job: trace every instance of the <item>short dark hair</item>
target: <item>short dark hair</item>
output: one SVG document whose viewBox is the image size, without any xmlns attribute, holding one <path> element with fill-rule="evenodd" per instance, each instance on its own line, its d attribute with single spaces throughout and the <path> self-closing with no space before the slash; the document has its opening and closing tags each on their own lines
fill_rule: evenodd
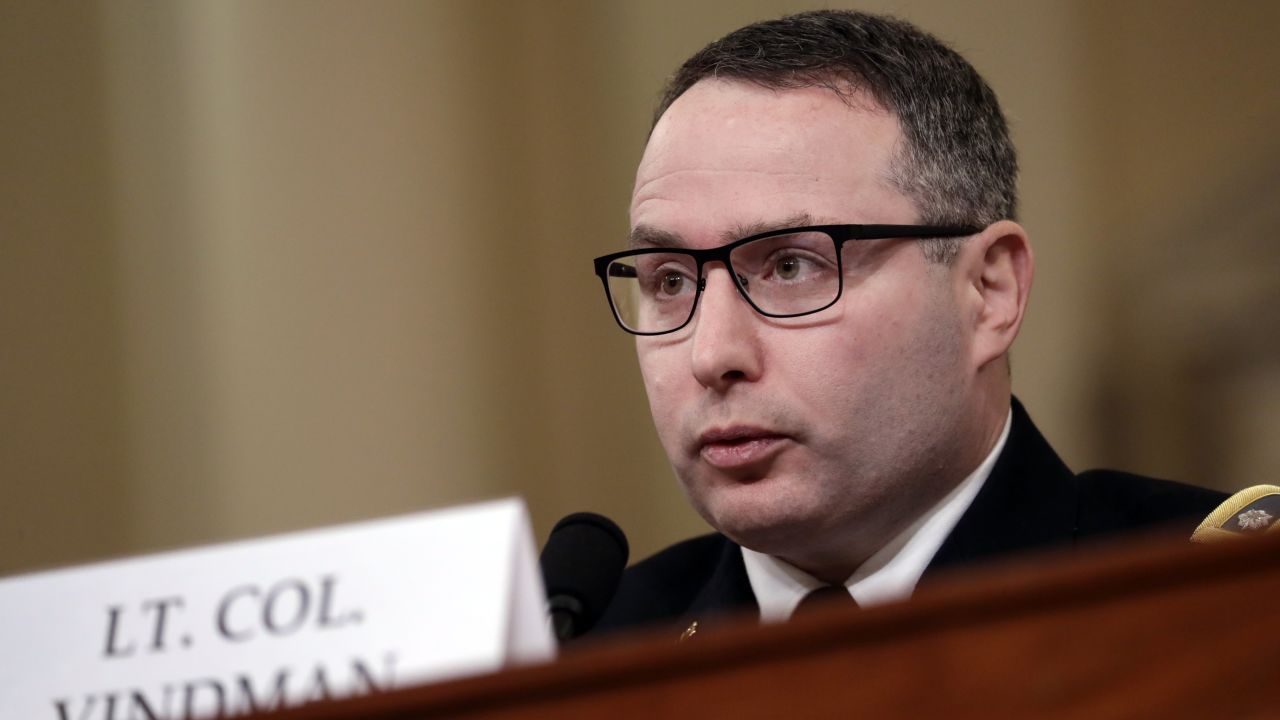
<svg viewBox="0 0 1280 720">
<path fill-rule="evenodd" d="M 897 117 L 906 142 L 892 166 L 890 181 L 917 205 L 921 223 L 943 225 L 970 224 L 980 226 L 1017 215 L 1017 161 L 1005 118 L 993 91 L 965 59 L 927 32 L 896 18 L 850 11 L 824 10 L 796 14 L 743 27 L 712 43 L 688 59 L 668 81 L 654 116 L 654 125 L 678 97 L 705 77 L 738 80 L 777 90 L 824 86 L 847 100 L 855 93 L 865 92 Z M 937 240 L 926 245 L 926 253 L 935 261 L 948 262 L 955 256 L 960 241 Z"/>
</svg>

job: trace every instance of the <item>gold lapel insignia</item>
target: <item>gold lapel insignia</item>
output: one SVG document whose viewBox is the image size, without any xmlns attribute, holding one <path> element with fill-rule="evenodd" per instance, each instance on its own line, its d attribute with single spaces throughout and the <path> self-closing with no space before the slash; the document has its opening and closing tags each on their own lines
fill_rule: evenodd
<svg viewBox="0 0 1280 720">
<path fill-rule="evenodd" d="M 686 628 L 680 636 L 678 642 L 684 642 L 696 635 L 698 631 L 698 622 L 694 621 Z"/>
</svg>

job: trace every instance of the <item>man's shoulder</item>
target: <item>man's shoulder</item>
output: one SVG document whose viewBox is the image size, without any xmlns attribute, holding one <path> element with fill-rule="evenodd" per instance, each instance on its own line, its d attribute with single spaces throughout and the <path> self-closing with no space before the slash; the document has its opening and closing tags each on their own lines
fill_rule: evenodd
<svg viewBox="0 0 1280 720">
<path fill-rule="evenodd" d="M 670 621 L 677 621 L 701 607 L 724 609 L 751 602 L 752 597 L 742 564 L 740 547 L 722 535 L 711 533 L 677 543 L 627 568 L 612 602 L 592 633 L 600 633 Z"/>
<path fill-rule="evenodd" d="M 1096 469 L 1079 473 L 1076 477 L 1078 492 L 1077 533 L 1082 538 L 1101 536 L 1134 529 L 1161 527 L 1171 530 L 1185 530 L 1188 535 L 1205 517 L 1228 497 L 1227 493 L 1203 487 L 1113 470 Z"/>
<path fill-rule="evenodd" d="M 1113 470 L 1092 470 L 1075 474 L 1061 459 L 1038 430 L 1021 404 L 1012 400 L 1012 423 L 1006 444 L 981 490 L 943 543 L 925 571 L 929 574 L 1026 553 L 1115 539 L 1127 533 L 1185 533 L 1186 538 L 1203 519 L 1227 497 L 1215 490 Z"/>
</svg>

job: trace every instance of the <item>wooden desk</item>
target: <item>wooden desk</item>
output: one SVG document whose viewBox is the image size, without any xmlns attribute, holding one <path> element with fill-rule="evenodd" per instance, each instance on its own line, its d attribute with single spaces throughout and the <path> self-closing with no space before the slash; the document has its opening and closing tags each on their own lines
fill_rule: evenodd
<svg viewBox="0 0 1280 720">
<path fill-rule="evenodd" d="M 593 719 L 863 717 L 885 718 L 1128 717 L 1278 717 L 1280 708 L 1280 536 L 1213 546 L 1192 546 L 1182 539 L 1149 539 L 1099 551 L 1034 559 L 943 579 L 922 588 L 910 602 L 858 611 L 835 608 L 782 625 L 760 627 L 748 619 L 678 644 L 672 635 L 623 638 L 568 653 L 554 663 L 262 716 L 278 720 L 401 720 L 433 718 L 589 718 Z"/>
</svg>

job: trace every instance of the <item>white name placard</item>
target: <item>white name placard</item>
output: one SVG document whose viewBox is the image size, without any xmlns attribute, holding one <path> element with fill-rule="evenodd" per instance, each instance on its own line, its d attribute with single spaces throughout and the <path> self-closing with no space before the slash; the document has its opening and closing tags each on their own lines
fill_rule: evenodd
<svg viewBox="0 0 1280 720">
<path fill-rule="evenodd" d="M 320 700 L 364 694 L 552 658 L 556 648 L 545 616 L 545 599 L 529 522 L 522 501 L 511 499 L 381 520 L 21 576 L 0 581 L 0 718 L 67 720 L 179 720 L 238 716 Z"/>
</svg>

